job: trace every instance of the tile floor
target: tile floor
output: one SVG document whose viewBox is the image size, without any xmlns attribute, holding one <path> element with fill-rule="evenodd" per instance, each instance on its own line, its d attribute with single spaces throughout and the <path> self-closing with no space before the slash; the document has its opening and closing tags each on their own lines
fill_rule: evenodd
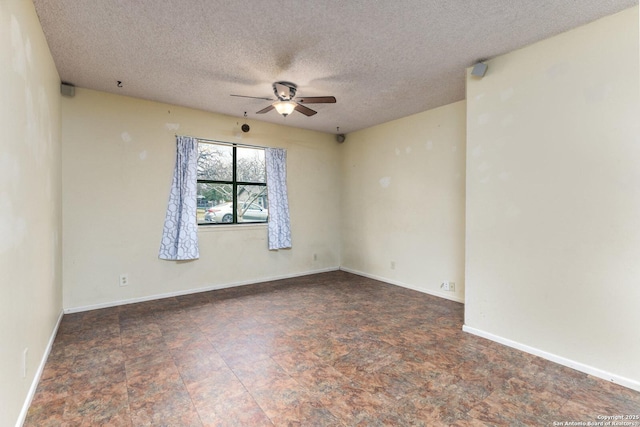
<svg viewBox="0 0 640 427">
<path fill-rule="evenodd" d="M 463 332 L 463 305 L 343 272 L 332 272 L 64 316 L 28 415 L 25 426 L 274 426 L 469 426 L 500 425 L 551 426 L 555 422 L 596 422 L 598 415 L 640 414 L 640 393 L 613 384 Z"/>
</svg>

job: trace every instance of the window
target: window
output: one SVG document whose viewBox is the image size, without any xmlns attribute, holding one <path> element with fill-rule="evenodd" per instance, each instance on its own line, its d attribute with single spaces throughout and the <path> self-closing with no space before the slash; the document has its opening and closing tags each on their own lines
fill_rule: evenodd
<svg viewBox="0 0 640 427">
<path fill-rule="evenodd" d="M 261 223 L 267 222 L 268 214 L 265 157 L 264 149 L 234 145 L 198 142 L 197 196 L 198 200 L 197 213 L 198 225 L 216 224 Z"/>
</svg>

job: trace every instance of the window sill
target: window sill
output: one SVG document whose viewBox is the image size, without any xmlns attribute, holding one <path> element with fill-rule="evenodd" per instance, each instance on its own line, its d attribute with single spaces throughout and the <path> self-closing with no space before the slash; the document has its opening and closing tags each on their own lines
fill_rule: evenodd
<svg viewBox="0 0 640 427">
<path fill-rule="evenodd" d="M 256 223 L 238 224 L 234 224 L 198 225 L 198 233 L 202 232 L 209 233 L 207 232 L 225 231 L 243 229 L 241 230 L 262 229 L 267 228 L 268 223 L 264 222 L 265 223 Z"/>
</svg>

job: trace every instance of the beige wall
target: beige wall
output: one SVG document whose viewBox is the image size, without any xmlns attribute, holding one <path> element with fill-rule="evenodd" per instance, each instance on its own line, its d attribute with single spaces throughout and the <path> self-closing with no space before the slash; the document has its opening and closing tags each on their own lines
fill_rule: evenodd
<svg viewBox="0 0 640 427">
<path fill-rule="evenodd" d="M 67 311 L 202 289 L 227 286 L 338 268 L 340 263 L 339 246 L 339 191 L 340 187 L 338 145 L 330 135 L 248 120 L 252 130 L 238 139 L 239 127 L 244 121 L 231 117 L 78 88 L 75 98 L 63 98 L 63 144 L 64 306 Z M 227 141 L 286 148 L 288 152 L 288 181 L 292 227 L 293 250 L 271 251 L 267 250 L 266 225 L 200 227 L 200 259 L 192 262 L 161 261 L 157 257 L 175 158 L 175 133 Z M 129 286 L 120 288 L 118 280 L 121 273 L 129 274 Z"/>
<path fill-rule="evenodd" d="M 489 61 L 489 71 L 483 79 L 467 77 L 466 274 L 465 329 L 543 353 L 557 360 L 638 388 L 640 384 L 640 283 L 640 139 L 638 13 L 637 7 Z"/>
<path fill-rule="evenodd" d="M 351 271 L 397 284 L 459 301 L 464 301 L 464 213 L 465 159 L 465 102 L 462 101 L 350 134 L 341 148 L 343 185 L 342 194 L 342 268 Z M 453 281 L 456 285 L 456 292 L 443 292 L 440 287 L 442 281 Z"/>
<path fill-rule="evenodd" d="M 21 417 L 21 408 L 30 395 L 30 389 L 62 310 L 60 134 L 59 78 L 31 2 L 22 0 L 0 1 L 0 127 L 3 133 L 0 143 L 0 426 L 14 425 Z M 27 348 L 26 377 L 23 379 L 23 356 Z"/>
</svg>

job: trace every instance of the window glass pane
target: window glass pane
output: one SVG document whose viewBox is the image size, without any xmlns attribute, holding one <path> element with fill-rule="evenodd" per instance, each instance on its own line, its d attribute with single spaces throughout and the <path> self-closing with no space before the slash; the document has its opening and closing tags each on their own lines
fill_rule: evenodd
<svg viewBox="0 0 640 427">
<path fill-rule="evenodd" d="M 199 224 L 263 222 L 268 221 L 265 157 L 264 149 L 260 148 L 240 147 L 222 144 L 210 143 L 199 143 L 198 170 L 197 174 L 198 202 L 197 219 Z M 234 178 L 234 151 L 236 161 Z M 207 182 L 205 181 L 223 181 L 221 182 Z M 234 190 L 236 202 L 234 206 Z"/>
<path fill-rule="evenodd" d="M 198 170 L 197 179 L 225 181 L 232 181 L 233 177 L 232 175 L 233 171 L 232 167 L 233 157 L 232 151 L 234 147 L 205 143 L 198 143 Z"/>
<path fill-rule="evenodd" d="M 232 222 L 233 213 L 231 205 L 233 198 L 233 186 L 230 184 L 197 183 L 197 204 L 198 202 L 197 217 L 198 223 Z"/>
<path fill-rule="evenodd" d="M 266 222 L 268 217 L 267 200 L 267 186 L 249 185 L 239 185 L 237 198 L 238 202 L 238 213 L 237 217 L 239 223 L 256 222 Z"/>
<path fill-rule="evenodd" d="M 242 147 L 237 147 L 237 181 L 242 182 L 251 182 L 262 183 L 266 182 L 265 171 L 265 156 L 264 149 L 257 149 Z"/>
</svg>

